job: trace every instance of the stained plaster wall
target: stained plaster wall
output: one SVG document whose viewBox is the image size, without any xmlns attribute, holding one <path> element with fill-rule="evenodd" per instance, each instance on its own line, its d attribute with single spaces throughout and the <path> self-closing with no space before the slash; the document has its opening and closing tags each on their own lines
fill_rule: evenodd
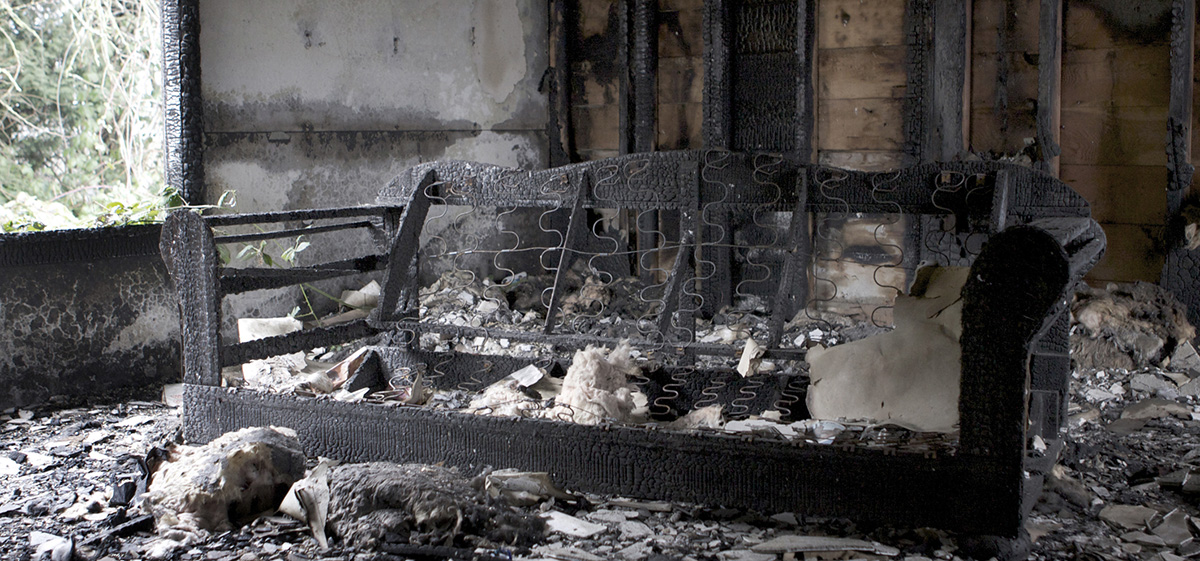
<svg viewBox="0 0 1200 561">
<path fill-rule="evenodd" d="M 0 235 L 0 326 L 0 393 L 0 409 L 50 402 L 67 403 L 93 399 L 152 396 L 162 385 L 179 381 L 180 370 L 178 306 L 164 266 L 158 255 L 159 226 L 138 226 L 119 228 Z"/>
<path fill-rule="evenodd" d="M 547 6 L 536 0 L 425 1 L 421 0 L 200 0 L 201 74 L 205 137 L 204 162 L 207 198 L 214 203 L 227 191 L 237 192 L 236 213 L 369 204 L 383 185 L 410 165 L 440 159 L 463 159 L 528 169 L 547 166 L 547 95 L 539 90 L 547 67 Z M 230 315 L 274 315 L 292 308 L 293 294 L 276 294 L 272 305 L 262 292 L 231 300 Z M 337 237 L 331 242 L 323 239 L 301 254 L 301 261 L 310 263 L 342 257 L 345 251 L 366 242 Z M 499 224 L 480 225 L 482 235 L 500 234 Z"/>
</svg>

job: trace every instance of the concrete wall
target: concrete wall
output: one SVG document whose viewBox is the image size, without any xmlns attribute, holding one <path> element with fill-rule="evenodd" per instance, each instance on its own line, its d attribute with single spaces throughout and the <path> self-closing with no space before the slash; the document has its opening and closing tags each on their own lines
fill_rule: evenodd
<svg viewBox="0 0 1200 561">
<path fill-rule="evenodd" d="M 443 2 L 419 0 L 204 0 L 200 2 L 202 96 L 204 100 L 205 168 L 209 199 L 215 201 L 226 190 L 237 190 L 240 212 L 367 203 L 384 183 L 412 164 L 437 159 L 467 159 L 526 168 L 545 167 L 547 101 L 538 88 L 547 65 L 546 4 L 535 0 L 486 0 Z"/>
<path fill-rule="evenodd" d="M 0 326 L 0 401 L 0 409 L 49 402 L 63 403 L 110 398 L 155 396 L 163 384 L 180 382 L 179 325 L 177 300 L 158 252 L 159 226 L 136 226 L 132 227 L 0 235 Z"/>
<path fill-rule="evenodd" d="M 372 203 L 378 190 L 400 172 L 417 163 L 443 159 L 461 159 L 536 170 L 547 166 L 547 94 L 539 90 L 548 64 L 547 3 L 536 0 L 254 0 L 200 0 L 200 49 L 204 128 L 204 165 L 207 200 L 215 203 L 225 191 L 237 191 L 236 213 Z M 232 297 L 225 312 L 240 317 L 277 315 L 288 312 L 299 298 L 294 291 Z M 370 251 L 362 240 L 322 237 L 299 257 L 304 264 L 346 257 L 346 250 Z"/>
</svg>

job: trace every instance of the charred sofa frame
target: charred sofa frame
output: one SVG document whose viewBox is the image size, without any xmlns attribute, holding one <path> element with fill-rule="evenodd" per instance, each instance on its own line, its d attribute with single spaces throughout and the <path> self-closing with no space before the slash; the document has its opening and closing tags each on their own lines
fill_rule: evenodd
<svg viewBox="0 0 1200 561">
<path fill-rule="evenodd" d="M 443 462 L 470 470 L 491 466 L 546 471 L 565 488 L 635 497 L 658 498 L 962 530 L 1015 537 L 1060 441 L 1069 378 L 1067 293 L 1104 253 L 1104 237 L 1083 199 L 1054 177 L 1026 168 L 984 161 L 929 164 L 883 173 L 856 172 L 796 162 L 786 158 L 715 151 L 686 151 L 640 154 L 531 172 L 460 162 L 438 162 L 415 167 L 385 187 L 374 206 L 208 216 L 182 211 L 169 216 L 160 245 L 180 297 L 185 378 L 184 425 L 186 439 L 202 443 L 241 426 L 280 425 L 295 428 L 309 453 L 352 461 Z M 652 346 L 664 354 L 664 368 L 717 377 L 691 366 L 698 355 L 736 355 L 738 347 L 693 341 L 696 308 L 679 303 L 692 297 L 680 284 L 702 262 L 721 258 L 705 215 L 735 216 L 738 209 L 766 208 L 791 214 L 771 314 L 767 358 L 802 360 L 804 350 L 779 343 L 783 323 L 808 297 L 813 238 L 809 220 L 824 213 L 901 213 L 914 216 L 955 215 L 958 229 L 986 237 L 964 290 L 959 443 L 950 451 L 910 451 L 833 446 L 721 433 L 691 433 L 615 424 L 587 426 L 547 419 L 499 418 L 411 407 L 342 402 L 221 387 L 221 368 L 255 359 L 387 333 L 397 334 L 382 350 L 388 369 L 420 362 L 444 364 L 449 385 L 472 376 L 492 382 L 529 363 L 530 359 L 423 351 L 413 343 L 425 332 L 535 340 L 568 349 L 615 340 L 555 330 L 562 290 L 554 290 L 545 327 L 540 333 L 505 333 L 422 321 L 415 307 L 417 247 L 429 208 L 440 204 L 571 209 L 558 256 L 560 278 L 585 231 L 585 211 L 597 207 L 678 212 L 679 231 L 668 238 L 681 249 L 671 264 L 655 330 L 635 345 Z M 245 343 L 228 343 L 221 338 L 221 300 L 228 294 L 381 270 L 384 280 L 380 305 L 369 319 Z M 372 231 L 378 253 L 319 265 L 284 269 L 226 269 L 219 262 L 217 245 L 347 228 Z M 769 409 L 794 380 L 772 375 L 753 410 Z M 225 236 L 214 234 L 214 226 L 283 223 L 282 230 Z M 1050 444 L 1048 455 L 1038 454 L 1026 443 L 1036 435 Z M 702 293 L 730 288 L 719 271 Z"/>
</svg>

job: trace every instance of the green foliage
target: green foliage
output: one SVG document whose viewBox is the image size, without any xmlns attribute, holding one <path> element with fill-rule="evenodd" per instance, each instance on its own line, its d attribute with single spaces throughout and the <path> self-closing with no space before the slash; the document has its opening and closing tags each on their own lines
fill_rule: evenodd
<svg viewBox="0 0 1200 561">
<path fill-rule="evenodd" d="M 162 122 L 158 0 L 0 0 L 0 223 L 5 230 L 72 227 L 134 223 L 161 219 L 163 207 L 181 204 L 178 195 L 163 188 L 162 170 Z"/>
</svg>

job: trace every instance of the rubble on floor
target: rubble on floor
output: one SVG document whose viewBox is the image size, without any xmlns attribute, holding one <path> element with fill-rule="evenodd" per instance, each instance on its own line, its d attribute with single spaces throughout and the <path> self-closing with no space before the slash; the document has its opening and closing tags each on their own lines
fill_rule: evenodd
<svg viewBox="0 0 1200 561">
<path fill-rule="evenodd" d="M 1128 370 L 1152 366 L 1169 367 L 1169 359 L 1177 345 L 1191 341 L 1196 335 L 1194 327 L 1188 322 L 1185 308 L 1169 292 L 1155 284 L 1140 281 L 1132 284 L 1110 284 L 1104 288 L 1083 287 L 1077 292 L 1071 305 L 1073 321 L 1070 340 L 1072 358 L 1080 369 L 1122 368 Z"/>
<path fill-rule="evenodd" d="M 350 547 L 332 531 L 323 549 L 307 522 L 276 514 L 259 516 L 243 526 L 209 534 L 204 541 L 170 550 L 135 507 L 114 505 L 114 487 L 137 482 L 142 472 L 133 458 L 147 459 L 148 452 L 174 441 L 179 424 L 177 411 L 155 404 L 134 403 L 81 409 L 12 411 L 0 416 L 4 440 L 1 456 L 16 465 L 16 473 L 0 472 L 0 539 L 31 557 L 41 545 L 30 545 L 32 531 L 60 538 L 56 545 L 73 540 L 77 557 L 109 561 L 143 559 L 158 554 L 186 561 L 260 559 L 301 560 L 436 559 L 458 554 L 481 559 L 614 559 L 618 561 L 904 559 L 924 561 L 966 559 L 976 552 L 970 539 L 927 528 L 858 527 L 846 520 L 810 518 L 800 513 L 761 513 L 657 500 L 653 501 L 549 491 L 542 476 L 496 471 L 463 495 L 492 500 L 490 491 L 508 482 L 529 496 L 511 513 L 543 519 L 548 530 L 530 550 L 423 545 L 404 554 Z M 1171 560 L 1200 556 L 1195 536 L 1200 535 L 1200 424 L 1197 397 L 1181 395 L 1166 400 L 1151 385 L 1131 384 L 1137 376 L 1147 375 L 1177 383 L 1160 369 L 1077 373 L 1071 383 L 1071 415 L 1064 453 L 1026 527 L 1034 540 L 1030 559 Z M 1126 412 L 1143 426 L 1118 433 L 1109 428 Z M 1118 385 L 1123 389 L 1104 401 L 1088 400 L 1089 390 Z M 860 437 L 854 426 L 842 425 L 833 438 Z M 398 544 L 382 544 L 400 552 Z"/>
<path fill-rule="evenodd" d="M 204 538 L 207 532 L 225 531 L 248 522 L 261 513 L 275 510 L 292 484 L 304 475 L 306 458 L 294 431 L 286 428 L 265 427 L 245 429 L 226 434 L 203 446 L 196 447 L 182 446 L 171 453 L 171 457 L 154 473 L 143 499 L 146 510 L 155 517 L 159 534 L 184 546 Z"/>
</svg>

